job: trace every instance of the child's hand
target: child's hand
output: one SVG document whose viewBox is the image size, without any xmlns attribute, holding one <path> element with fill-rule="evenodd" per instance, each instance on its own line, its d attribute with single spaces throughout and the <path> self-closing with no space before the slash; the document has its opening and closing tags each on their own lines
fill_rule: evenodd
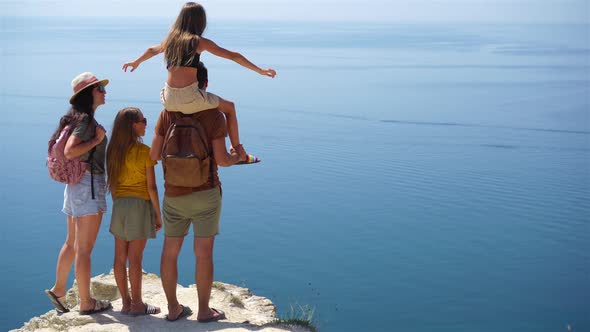
<svg viewBox="0 0 590 332">
<path fill-rule="evenodd" d="M 155 226 L 156 232 L 161 230 L 162 226 L 162 223 L 161 216 L 156 216 Z"/>
<path fill-rule="evenodd" d="M 272 78 L 274 78 L 276 75 L 276 71 L 273 69 L 267 68 L 269 69 L 262 69 L 260 73 L 261 75 L 268 76 Z"/>
<path fill-rule="evenodd" d="M 133 62 L 128 62 L 123 65 L 122 69 L 126 72 L 128 67 L 132 67 L 131 68 L 130 72 L 133 72 L 139 65 L 140 64 L 136 61 L 131 61 Z"/>
</svg>

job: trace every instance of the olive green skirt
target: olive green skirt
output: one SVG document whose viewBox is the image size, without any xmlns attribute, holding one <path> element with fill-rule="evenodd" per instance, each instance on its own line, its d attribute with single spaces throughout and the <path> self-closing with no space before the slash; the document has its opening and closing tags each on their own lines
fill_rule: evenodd
<svg viewBox="0 0 590 332">
<path fill-rule="evenodd" d="M 119 239 L 127 241 L 138 240 L 143 240 L 156 237 L 155 222 L 155 213 L 151 201 L 136 197 L 121 197 L 114 199 L 113 204 L 110 231 L 113 235 Z"/>
</svg>

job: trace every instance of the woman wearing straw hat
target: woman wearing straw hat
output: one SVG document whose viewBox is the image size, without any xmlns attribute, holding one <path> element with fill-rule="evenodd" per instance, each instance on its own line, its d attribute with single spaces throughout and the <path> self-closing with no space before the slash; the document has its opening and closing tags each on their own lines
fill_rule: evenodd
<svg viewBox="0 0 590 332">
<path fill-rule="evenodd" d="M 90 164 L 89 169 L 78 184 L 67 184 L 64 193 L 63 211 L 67 216 L 67 238 L 60 251 L 57 262 L 55 284 L 51 289 L 45 291 L 58 312 L 69 312 L 65 300 L 67 279 L 71 265 L 75 260 L 75 273 L 80 296 L 79 313 L 85 315 L 92 314 L 106 310 L 111 307 L 110 302 L 92 299 L 90 295 L 91 255 L 100 226 L 103 214 L 107 211 L 105 195 L 106 190 L 105 179 L 105 151 L 107 143 L 106 131 L 94 118 L 94 114 L 99 106 L 105 104 L 106 86 L 110 81 L 97 79 L 92 73 L 86 72 L 75 77 L 72 82 L 73 94 L 70 100 L 71 107 L 61 119 L 59 125 L 49 142 L 49 150 L 56 141 L 64 127 L 68 125 L 74 128 L 66 143 L 64 154 L 69 159 L 78 157 Z"/>
</svg>

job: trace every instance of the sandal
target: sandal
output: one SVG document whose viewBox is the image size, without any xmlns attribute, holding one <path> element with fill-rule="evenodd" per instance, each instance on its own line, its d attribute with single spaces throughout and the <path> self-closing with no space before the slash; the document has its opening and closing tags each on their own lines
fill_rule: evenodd
<svg viewBox="0 0 590 332">
<path fill-rule="evenodd" d="M 205 323 L 217 321 L 224 319 L 226 319 L 225 313 L 221 310 L 213 308 L 211 308 L 211 312 L 212 310 L 213 312 L 218 314 L 217 315 L 216 317 L 215 315 L 208 318 L 202 319 L 197 319 L 198 322 Z"/>
<path fill-rule="evenodd" d="M 160 308 L 150 304 L 144 302 L 145 310 L 141 312 L 136 312 L 130 311 L 128 314 L 131 316 L 150 315 L 153 315 L 158 314 L 161 312 Z"/>
<path fill-rule="evenodd" d="M 112 306 L 110 302 L 105 300 L 96 300 L 95 298 L 95 304 L 93 309 L 87 310 L 80 310 L 79 313 L 81 315 L 90 315 L 102 312 L 111 308 L 112 308 Z"/>
<path fill-rule="evenodd" d="M 237 162 L 236 165 L 252 164 L 261 162 L 261 159 L 253 155 L 249 154 L 247 154 L 247 158 L 246 160 Z"/>
<path fill-rule="evenodd" d="M 46 293 L 55 308 L 57 312 L 62 313 L 66 313 L 70 311 L 67 307 L 65 300 L 66 296 L 58 297 L 50 290 L 45 290 L 44 292 Z"/>
<path fill-rule="evenodd" d="M 231 147 L 230 150 L 231 153 L 236 153 L 239 155 L 245 155 L 246 159 L 238 162 L 235 165 L 251 164 L 261 162 L 261 159 L 253 155 L 249 154 L 247 154 L 242 144 L 240 144 L 235 147 Z"/>
<path fill-rule="evenodd" d="M 168 315 L 165 316 L 165 319 L 170 322 L 176 321 L 184 317 L 190 316 L 193 313 L 189 306 L 180 305 L 182 308 L 182 310 L 180 314 L 174 319 L 170 319 Z"/>
</svg>

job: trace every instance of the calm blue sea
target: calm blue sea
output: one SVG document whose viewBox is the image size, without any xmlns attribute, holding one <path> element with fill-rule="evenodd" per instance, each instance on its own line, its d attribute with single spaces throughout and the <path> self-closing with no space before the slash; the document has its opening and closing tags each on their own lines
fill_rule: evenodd
<svg viewBox="0 0 590 332">
<path fill-rule="evenodd" d="M 310 305 L 320 331 L 568 331 L 590 331 L 590 282 L 590 25 L 415 25 L 343 23 L 259 23 L 211 22 L 206 35 L 221 45 L 242 53 L 261 66 L 273 67 L 279 72 L 274 81 L 206 53 L 202 58 L 210 72 L 209 90 L 237 103 L 242 140 L 249 151 L 263 158 L 263 164 L 222 169 L 224 200 L 221 234 L 216 241 L 216 279 L 244 286 L 274 301 L 281 315 L 288 315 L 291 306 Z M 96 118 L 110 130 L 115 113 L 124 106 L 140 106 L 152 127 L 161 108 L 157 97 L 167 75 L 162 57 L 148 61 L 132 74 L 122 72 L 120 66 L 163 38 L 171 21 L 167 19 L 60 19 L 3 17 L 0 35 L 0 90 L 0 205 L 2 230 L 0 234 L 0 331 L 18 327 L 31 317 L 52 309 L 43 291 L 53 284 L 56 257 L 65 237 L 65 218 L 61 211 L 63 186 L 49 179 L 45 166 L 46 142 L 68 105 L 71 78 L 87 70 L 110 79 L 106 104 L 98 110 Z M 114 255 L 107 213 L 93 255 L 93 275 L 110 271 Z M 161 234 L 146 247 L 145 270 L 158 273 L 163 238 Z M 180 260 L 180 284 L 194 284 L 192 246 L 185 245 Z M 150 144 L 152 129 L 144 139 Z"/>
</svg>

